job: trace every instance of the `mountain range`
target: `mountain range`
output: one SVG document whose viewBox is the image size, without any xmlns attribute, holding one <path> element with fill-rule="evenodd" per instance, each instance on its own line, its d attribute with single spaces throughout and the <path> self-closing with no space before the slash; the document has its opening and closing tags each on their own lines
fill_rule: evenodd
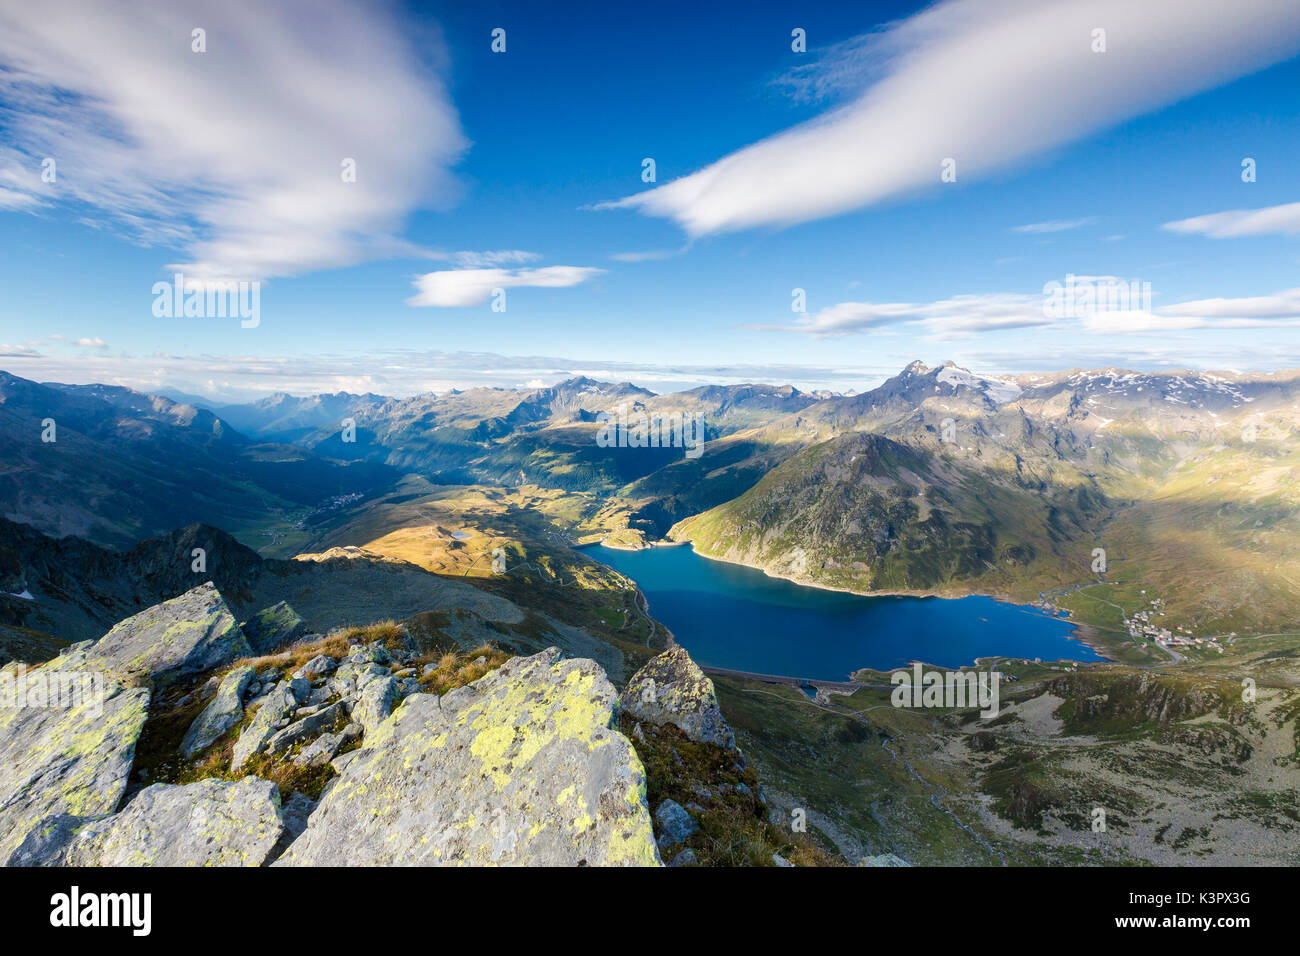
<svg viewBox="0 0 1300 956">
<path fill-rule="evenodd" d="M 1115 574 L 1158 583 L 1180 624 L 1217 631 L 1280 628 L 1300 597 L 1295 553 L 1286 542 L 1297 531 L 1296 440 L 1300 375 L 1102 370 L 996 377 L 915 362 L 875 388 L 847 396 L 817 397 L 787 386 L 708 386 L 659 396 L 635 386 L 576 378 L 541 389 L 482 388 L 400 399 L 343 393 L 297 398 L 281 394 L 250 404 L 201 408 L 116 387 L 41 384 L 0 376 L 0 440 L 6 453 L 0 488 L 6 516 L 53 535 L 75 534 L 102 545 L 120 546 L 197 521 L 217 525 L 269 555 L 307 549 L 359 508 L 414 473 L 439 486 L 544 487 L 615 503 L 627 514 L 634 546 L 661 537 L 692 541 L 700 551 L 810 583 L 861 591 L 982 592 L 1028 599 L 1093 577 L 1094 548 L 1105 549 Z M 600 447 L 598 418 L 621 408 L 631 416 L 682 414 L 703 418 L 707 442 L 699 458 L 675 448 Z M 41 421 L 55 421 L 58 441 L 43 443 Z"/>
</svg>

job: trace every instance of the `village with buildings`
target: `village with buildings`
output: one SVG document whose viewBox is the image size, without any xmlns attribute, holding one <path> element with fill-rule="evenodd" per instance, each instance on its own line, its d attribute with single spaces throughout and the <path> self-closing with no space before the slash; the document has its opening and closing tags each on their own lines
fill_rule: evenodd
<svg viewBox="0 0 1300 956">
<path fill-rule="evenodd" d="M 1164 648 L 1181 647 L 1191 647 L 1211 649 L 1223 654 L 1223 648 L 1217 637 L 1195 636 L 1191 629 L 1180 625 L 1171 630 L 1157 622 L 1155 618 L 1162 618 L 1166 615 L 1164 599 L 1156 597 L 1149 600 L 1147 607 L 1134 613 L 1131 617 L 1127 616 L 1123 619 L 1132 638 L 1140 640 L 1149 640 Z M 1236 637 L 1235 631 L 1229 637 Z M 1145 596 L 1144 590 L 1140 593 Z"/>
</svg>

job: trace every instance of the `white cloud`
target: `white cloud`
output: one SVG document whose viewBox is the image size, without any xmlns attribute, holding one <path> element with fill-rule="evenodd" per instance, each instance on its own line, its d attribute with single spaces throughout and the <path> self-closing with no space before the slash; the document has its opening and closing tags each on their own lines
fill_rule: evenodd
<svg viewBox="0 0 1300 956">
<path fill-rule="evenodd" d="M 803 103 L 836 100 L 859 95 L 873 81 L 886 73 L 889 66 L 903 50 L 898 46 L 898 33 L 885 30 L 856 36 L 807 53 L 797 58 L 801 63 L 773 79 L 772 86 L 784 92 L 797 102 Z"/>
<path fill-rule="evenodd" d="M 0 343 L 0 357 L 7 358 L 42 358 L 40 353 L 28 347 L 22 346 L 16 346 L 3 343 Z"/>
<path fill-rule="evenodd" d="M 83 337 L 76 340 L 77 346 L 101 349 L 105 349 L 109 346 L 99 337 L 90 338 Z"/>
<path fill-rule="evenodd" d="M 1286 58 L 1300 46 L 1300 6 L 1292 0 L 1242 0 L 1232 5 L 1210 0 L 946 0 L 893 26 L 866 45 L 870 56 L 851 58 L 859 70 L 882 74 L 858 99 L 817 119 L 739 150 L 696 173 L 600 208 L 630 208 L 676 221 L 691 237 L 770 224 L 785 225 L 842 213 L 912 190 L 938 186 L 942 160 L 955 158 L 959 182 L 974 178 Z M 1107 30 L 1107 53 L 1092 53 L 1092 30 Z"/>
<path fill-rule="evenodd" d="M 827 307 L 812 315 L 801 318 L 795 326 L 786 327 L 820 338 L 854 333 L 900 324 L 916 325 L 935 338 L 944 339 L 965 337 L 981 332 L 1051 325 L 1053 320 L 1045 316 L 1042 296 L 1003 293 L 960 295 L 930 303 L 897 303 L 846 302 Z"/>
<path fill-rule="evenodd" d="M 0 137 L 0 168 L 18 171 L 0 179 L 0 208 L 66 201 L 85 204 L 144 240 L 183 249 L 188 261 L 166 266 L 196 278 L 266 278 L 349 264 L 370 257 L 410 251 L 395 235 L 414 208 L 447 202 L 457 189 L 448 170 L 466 146 L 455 111 L 425 51 L 439 51 L 440 39 L 423 28 L 395 21 L 385 8 L 333 0 L 170 2 L 132 11 L 98 0 L 51 0 L 39 6 L 6 3 L 0 11 L 0 96 L 7 107 Z M 55 183 L 40 183 L 41 161 L 47 156 L 57 161 Z M 191 30 L 205 28 L 207 53 L 191 51 Z M 342 181 L 342 162 L 356 160 L 356 183 Z"/>
<path fill-rule="evenodd" d="M 1101 312 L 1087 318 L 1084 324 L 1087 331 L 1111 333 L 1151 332 L 1208 329 L 1239 329 L 1284 328 L 1300 326 L 1300 287 L 1265 296 L 1233 298 L 1212 298 L 1172 304 L 1155 310 L 1155 314 L 1135 313 Z"/>
<path fill-rule="evenodd" d="M 1164 229 L 1176 232 L 1205 235 L 1214 238 L 1232 238 L 1279 234 L 1300 234 L 1300 202 L 1269 207 L 1233 210 L 1176 221 L 1164 224 Z"/>
<path fill-rule="evenodd" d="M 1246 318 L 1267 319 L 1300 317 L 1300 288 L 1293 288 L 1266 296 L 1235 298 L 1213 298 L 1183 302 L 1164 307 L 1160 311 L 1168 315 L 1199 316 L 1218 318 Z"/>
<path fill-rule="evenodd" d="M 462 251 L 453 253 L 446 257 L 455 263 L 458 267 L 467 269 L 496 267 L 506 265 L 517 265 L 538 260 L 542 257 L 539 253 L 517 250 L 498 250 L 494 251 Z"/>
<path fill-rule="evenodd" d="M 1014 227 L 1011 231 L 1028 234 L 1041 234 L 1072 230 L 1091 224 L 1096 221 L 1093 217 L 1062 220 L 1052 220 L 1022 225 Z"/>
<path fill-rule="evenodd" d="M 1286 328 L 1300 326 L 1300 287 L 1265 296 L 1193 300 L 1161 307 L 1152 312 L 1132 311 L 1099 311 L 1083 318 L 1085 331 L 1096 333 L 1148 333 L 1193 330 L 1229 330 L 1271 328 Z"/>
<path fill-rule="evenodd" d="M 496 288 L 530 287 L 559 288 L 575 286 L 605 271 L 599 268 L 568 266 L 551 266 L 533 269 L 510 269 L 494 268 L 446 270 L 429 273 L 416 277 L 414 284 L 418 290 L 417 294 L 407 299 L 406 304 L 416 306 L 451 307 L 480 305 L 487 302 Z"/>
<path fill-rule="evenodd" d="M 1280 328 L 1300 325 L 1300 287 L 1265 296 L 1234 298 L 1214 298 L 1183 302 L 1150 310 L 1100 306 L 1072 318 L 1050 318 L 1045 310 L 1046 296 L 1009 293 L 964 294 L 929 303 L 897 303 L 843 302 L 798 319 L 792 326 L 759 326 L 804 332 L 815 339 L 878 330 L 888 326 L 908 325 L 938 340 L 964 339 L 984 332 L 1041 327 L 1078 330 L 1101 334 L 1131 334 L 1214 329 Z M 1074 281 L 1104 286 L 1121 283 L 1113 276 L 1077 276 Z"/>
<path fill-rule="evenodd" d="M 38 193 L 41 185 L 39 176 L 33 168 L 24 169 L 19 166 L 0 166 L 0 210 L 29 210 L 39 207 L 41 199 Z M 10 164 L 13 160 L 0 146 L 0 160 Z"/>
<path fill-rule="evenodd" d="M 645 261 L 654 261 L 666 259 L 680 254 L 680 250 L 650 250 L 648 251 L 640 251 L 616 253 L 610 254 L 609 259 L 616 261 L 630 263 L 635 263 Z"/>
<path fill-rule="evenodd" d="M 1209 327 L 1205 320 L 1188 317 L 1170 316 L 1137 310 L 1105 310 L 1091 313 L 1082 318 L 1083 327 L 1088 332 L 1098 334 L 1132 334 L 1177 331 Z"/>
</svg>

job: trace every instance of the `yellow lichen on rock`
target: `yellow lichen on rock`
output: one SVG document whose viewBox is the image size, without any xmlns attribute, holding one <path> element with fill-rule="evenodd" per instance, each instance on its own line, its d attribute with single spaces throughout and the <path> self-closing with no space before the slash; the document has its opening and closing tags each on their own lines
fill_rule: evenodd
<svg viewBox="0 0 1300 956">
<path fill-rule="evenodd" d="M 310 818 L 306 831 L 294 842 L 277 865 L 659 865 L 646 798 L 644 769 L 629 742 L 616 728 L 617 694 L 601 668 L 591 660 L 565 660 L 552 648 L 532 657 L 514 659 L 480 680 L 441 696 L 413 694 L 374 732 Z"/>
</svg>

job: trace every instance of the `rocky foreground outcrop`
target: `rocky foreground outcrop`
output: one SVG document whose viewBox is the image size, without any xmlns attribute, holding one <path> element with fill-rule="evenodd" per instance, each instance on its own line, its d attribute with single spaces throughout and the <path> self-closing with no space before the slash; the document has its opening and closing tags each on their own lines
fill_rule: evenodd
<svg viewBox="0 0 1300 956">
<path fill-rule="evenodd" d="M 30 672 L 15 665 L 5 665 L 5 699 L 0 700 L 0 862 L 6 862 L 28 835 L 51 817 L 91 817 L 115 812 L 126 790 L 138 741 L 146 721 L 153 684 L 185 674 L 198 673 L 248 653 L 248 646 L 230 610 L 214 586 L 206 584 L 123 621 L 98 641 L 75 644 L 54 660 Z"/>
<path fill-rule="evenodd" d="M 243 698 L 255 675 L 255 668 L 246 665 L 230 670 L 221 681 L 213 699 L 189 728 L 180 746 L 182 756 L 189 758 L 212 744 L 225 732 L 239 723 L 243 716 Z"/>
<path fill-rule="evenodd" d="M 654 657 L 636 673 L 621 698 L 600 663 L 583 657 L 567 658 L 555 647 L 520 658 L 488 645 L 469 652 L 419 649 L 404 625 L 389 621 L 309 635 L 285 647 L 283 636 L 300 628 L 299 616 L 285 604 L 258 618 L 258 645 L 277 649 L 259 658 L 216 587 L 208 583 L 120 622 L 100 640 L 71 646 L 56 659 L 28 671 L 13 663 L 0 671 L 13 699 L 0 702 L 0 863 L 24 866 L 614 865 L 775 864 L 792 846 L 767 820 L 765 800 L 720 710 L 712 683 L 679 646 Z"/>
<path fill-rule="evenodd" d="M 38 692 L 47 697 L 51 680 L 69 688 L 66 706 L 0 704 L 0 863 L 5 863 L 24 838 L 47 817 L 60 814 L 93 815 L 114 812 L 126 789 L 137 741 L 145 723 L 150 695 L 147 688 L 129 688 L 103 675 L 98 675 L 99 689 L 83 681 L 82 674 L 72 667 L 60 667 L 56 661 L 33 673 L 22 674 L 15 665 L 6 665 L 8 693 L 28 702 Z"/>
<path fill-rule="evenodd" d="M 0 861 L 7 865 L 179 866 L 294 865 L 658 865 L 660 861 L 647 800 L 645 769 L 620 727 L 618 695 L 601 666 L 589 659 L 564 659 L 556 648 L 513 660 L 493 650 L 465 684 L 440 695 L 428 693 L 412 651 L 386 649 L 382 639 L 319 635 L 273 657 L 253 658 L 248 640 L 217 589 L 209 583 L 120 622 L 99 641 L 82 643 L 29 673 L 8 664 L 4 678 L 22 692 L 0 706 Z M 47 690 L 64 678 L 93 681 L 83 698 L 50 698 Z M 425 664 L 426 681 L 442 680 L 437 666 Z M 286 788 L 310 783 L 310 794 Z M 293 620 L 287 606 L 273 617 Z"/>
<path fill-rule="evenodd" d="M 261 610 L 244 622 L 242 628 L 246 638 L 256 654 L 268 654 L 296 639 L 304 632 L 304 621 L 286 601 L 280 601 L 271 607 Z"/>
<path fill-rule="evenodd" d="M 349 865 L 402 864 L 657 865 L 659 861 L 646 799 L 644 769 L 626 737 L 616 730 L 617 694 L 601 668 L 590 660 L 562 660 L 554 648 L 528 658 L 516 658 L 476 682 L 443 695 L 415 694 L 371 734 L 311 815 L 306 829 L 276 865 Z"/>
</svg>

